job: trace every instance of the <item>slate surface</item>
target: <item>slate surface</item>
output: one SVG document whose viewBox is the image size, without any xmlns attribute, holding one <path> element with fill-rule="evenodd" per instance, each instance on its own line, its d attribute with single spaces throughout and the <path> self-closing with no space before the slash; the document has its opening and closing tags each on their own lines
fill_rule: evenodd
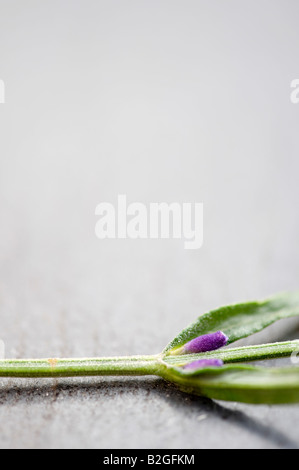
<svg viewBox="0 0 299 470">
<path fill-rule="evenodd" d="M 144 354 L 158 353 L 173 336 L 203 312 L 225 304 L 266 297 L 280 291 L 298 289 L 299 266 L 298 251 L 298 134 L 299 106 L 290 103 L 290 84 L 298 72 L 298 4 L 290 1 L 142 1 L 10 1 L 0 0 L 0 77 L 5 83 L 5 104 L 0 104 L 0 338 L 4 341 L 6 357 L 57 357 Z M 157 378 L 134 379 L 0 380 L 0 448 L 275 448 L 299 446 L 299 406 L 255 406 L 212 401 L 186 395 Z M 94 234 L 96 205 L 103 201 L 116 203 L 117 194 L 126 194 L 129 202 L 204 202 L 204 246 L 198 250 L 184 250 L 183 240 L 98 240 Z M 243 343 L 272 341 L 298 337 L 298 321 L 292 320 L 277 324 Z"/>
</svg>

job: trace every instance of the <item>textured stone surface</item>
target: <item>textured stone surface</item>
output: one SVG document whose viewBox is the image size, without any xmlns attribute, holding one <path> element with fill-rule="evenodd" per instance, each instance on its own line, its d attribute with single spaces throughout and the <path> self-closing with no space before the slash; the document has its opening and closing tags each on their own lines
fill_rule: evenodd
<svg viewBox="0 0 299 470">
<path fill-rule="evenodd" d="M 299 270 L 298 247 L 298 137 L 299 107 L 290 103 L 290 84 L 298 72 L 298 4 L 290 1 L 150 1 L 10 1 L 0 0 L 0 78 L 6 82 L 6 103 L 0 106 L 0 337 L 5 343 L 7 357 L 54 357 L 143 354 L 158 353 L 173 336 L 203 312 L 225 304 L 265 297 L 279 291 L 298 289 Z M 299 447 L 299 406 L 255 406 L 218 402 L 187 396 L 159 379 L 141 379 L 0 380 L 0 447 L 180 448 Z M 116 202 L 117 194 L 126 194 L 130 202 L 204 202 L 204 246 L 198 251 L 184 250 L 182 240 L 98 240 L 95 236 L 95 206 L 101 201 Z M 243 343 L 272 341 L 298 337 L 298 322 L 291 320 L 273 326 Z"/>
</svg>

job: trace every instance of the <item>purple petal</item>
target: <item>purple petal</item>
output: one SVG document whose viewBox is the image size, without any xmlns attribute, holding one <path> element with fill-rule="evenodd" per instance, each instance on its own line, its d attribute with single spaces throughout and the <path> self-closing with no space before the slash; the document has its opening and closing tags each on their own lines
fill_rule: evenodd
<svg viewBox="0 0 299 470">
<path fill-rule="evenodd" d="M 192 340 L 184 345 L 184 353 L 197 353 L 206 352 L 218 349 L 226 345 L 228 340 L 228 338 L 223 332 L 219 331 L 217 332 L 200 336 Z"/>
<path fill-rule="evenodd" d="M 200 359 L 202 360 L 197 360 L 187 364 L 182 368 L 189 370 L 194 370 L 207 367 L 220 367 L 224 364 L 222 360 L 218 359 Z"/>
</svg>

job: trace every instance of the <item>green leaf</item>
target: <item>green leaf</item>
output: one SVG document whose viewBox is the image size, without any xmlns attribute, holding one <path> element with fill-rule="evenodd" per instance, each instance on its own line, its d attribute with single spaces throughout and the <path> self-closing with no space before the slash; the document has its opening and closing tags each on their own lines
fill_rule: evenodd
<svg viewBox="0 0 299 470">
<path fill-rule="evenodd" d="M 201 316 L 193 323 L 186 328 L 169 343 L 163 352 L 164 354 L 175 348 L 182 346 L 187 342 L 201 335 L 215 332 L 219 330 L 223 331 L 229 338 L 228 344 L 232 343 L 242 338 L 247 337 L 261 330 L 279 320 L 290 317 L 299 315 L 299 292 L 285 293 L 274 296 L 266 300 L 243 303 L 219 308 Z"/>
<path fill-rule="evenodd" d="M 254 404 L 274 404 L 299 403 L 299 367 L 283 368 L 266 368 L 242 365 L 227 365 L 219 368 L 212 367 L 190 372 L 180 368 L 168 366 L 168 370 L 164 373 L 164 378 L 178 385 L 183 391 L 215 399 L 230 401 L 236 401 Z"/>
</svg>

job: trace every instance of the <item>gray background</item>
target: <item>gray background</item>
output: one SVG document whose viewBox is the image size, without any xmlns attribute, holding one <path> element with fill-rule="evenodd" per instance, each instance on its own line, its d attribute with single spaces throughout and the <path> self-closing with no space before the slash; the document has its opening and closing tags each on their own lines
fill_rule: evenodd
<svg viewBox="0 0 299 470">
<path fill-rule="evenodd" d="M 298 254 L 298 138 L 299 106 L 290 102 L 290 82 L 298 77 L 299 3 L 295 0 L 150 0 L 0 0 L 0 77 L 6 84 L 6 103 L 0 106 L 0 337 L 6 344 L 6 357 L 55 357 L 158 353 L 171 338 L 203 312 L 228 303 L 255 299 L 298 287 L 299 263 Z M 190 397 L 156 379 L 109 379 L 29 380 L 0 380 L 0 447 L 194 448 L 245 447 L 299 447 L 298 406 L 251 406 Z M 204 202 L 204 246 L 198 251 L 185 251 L 181 240 L 98 240 L 95 235 L 95 206 L 102 201 L 115 203 L 118 194 L 126 194 L 129 202 Z M 291 320 L 270 328 L 244 343 L 285 339 L 298 336 L 298 322 Z"/>
</svg>

